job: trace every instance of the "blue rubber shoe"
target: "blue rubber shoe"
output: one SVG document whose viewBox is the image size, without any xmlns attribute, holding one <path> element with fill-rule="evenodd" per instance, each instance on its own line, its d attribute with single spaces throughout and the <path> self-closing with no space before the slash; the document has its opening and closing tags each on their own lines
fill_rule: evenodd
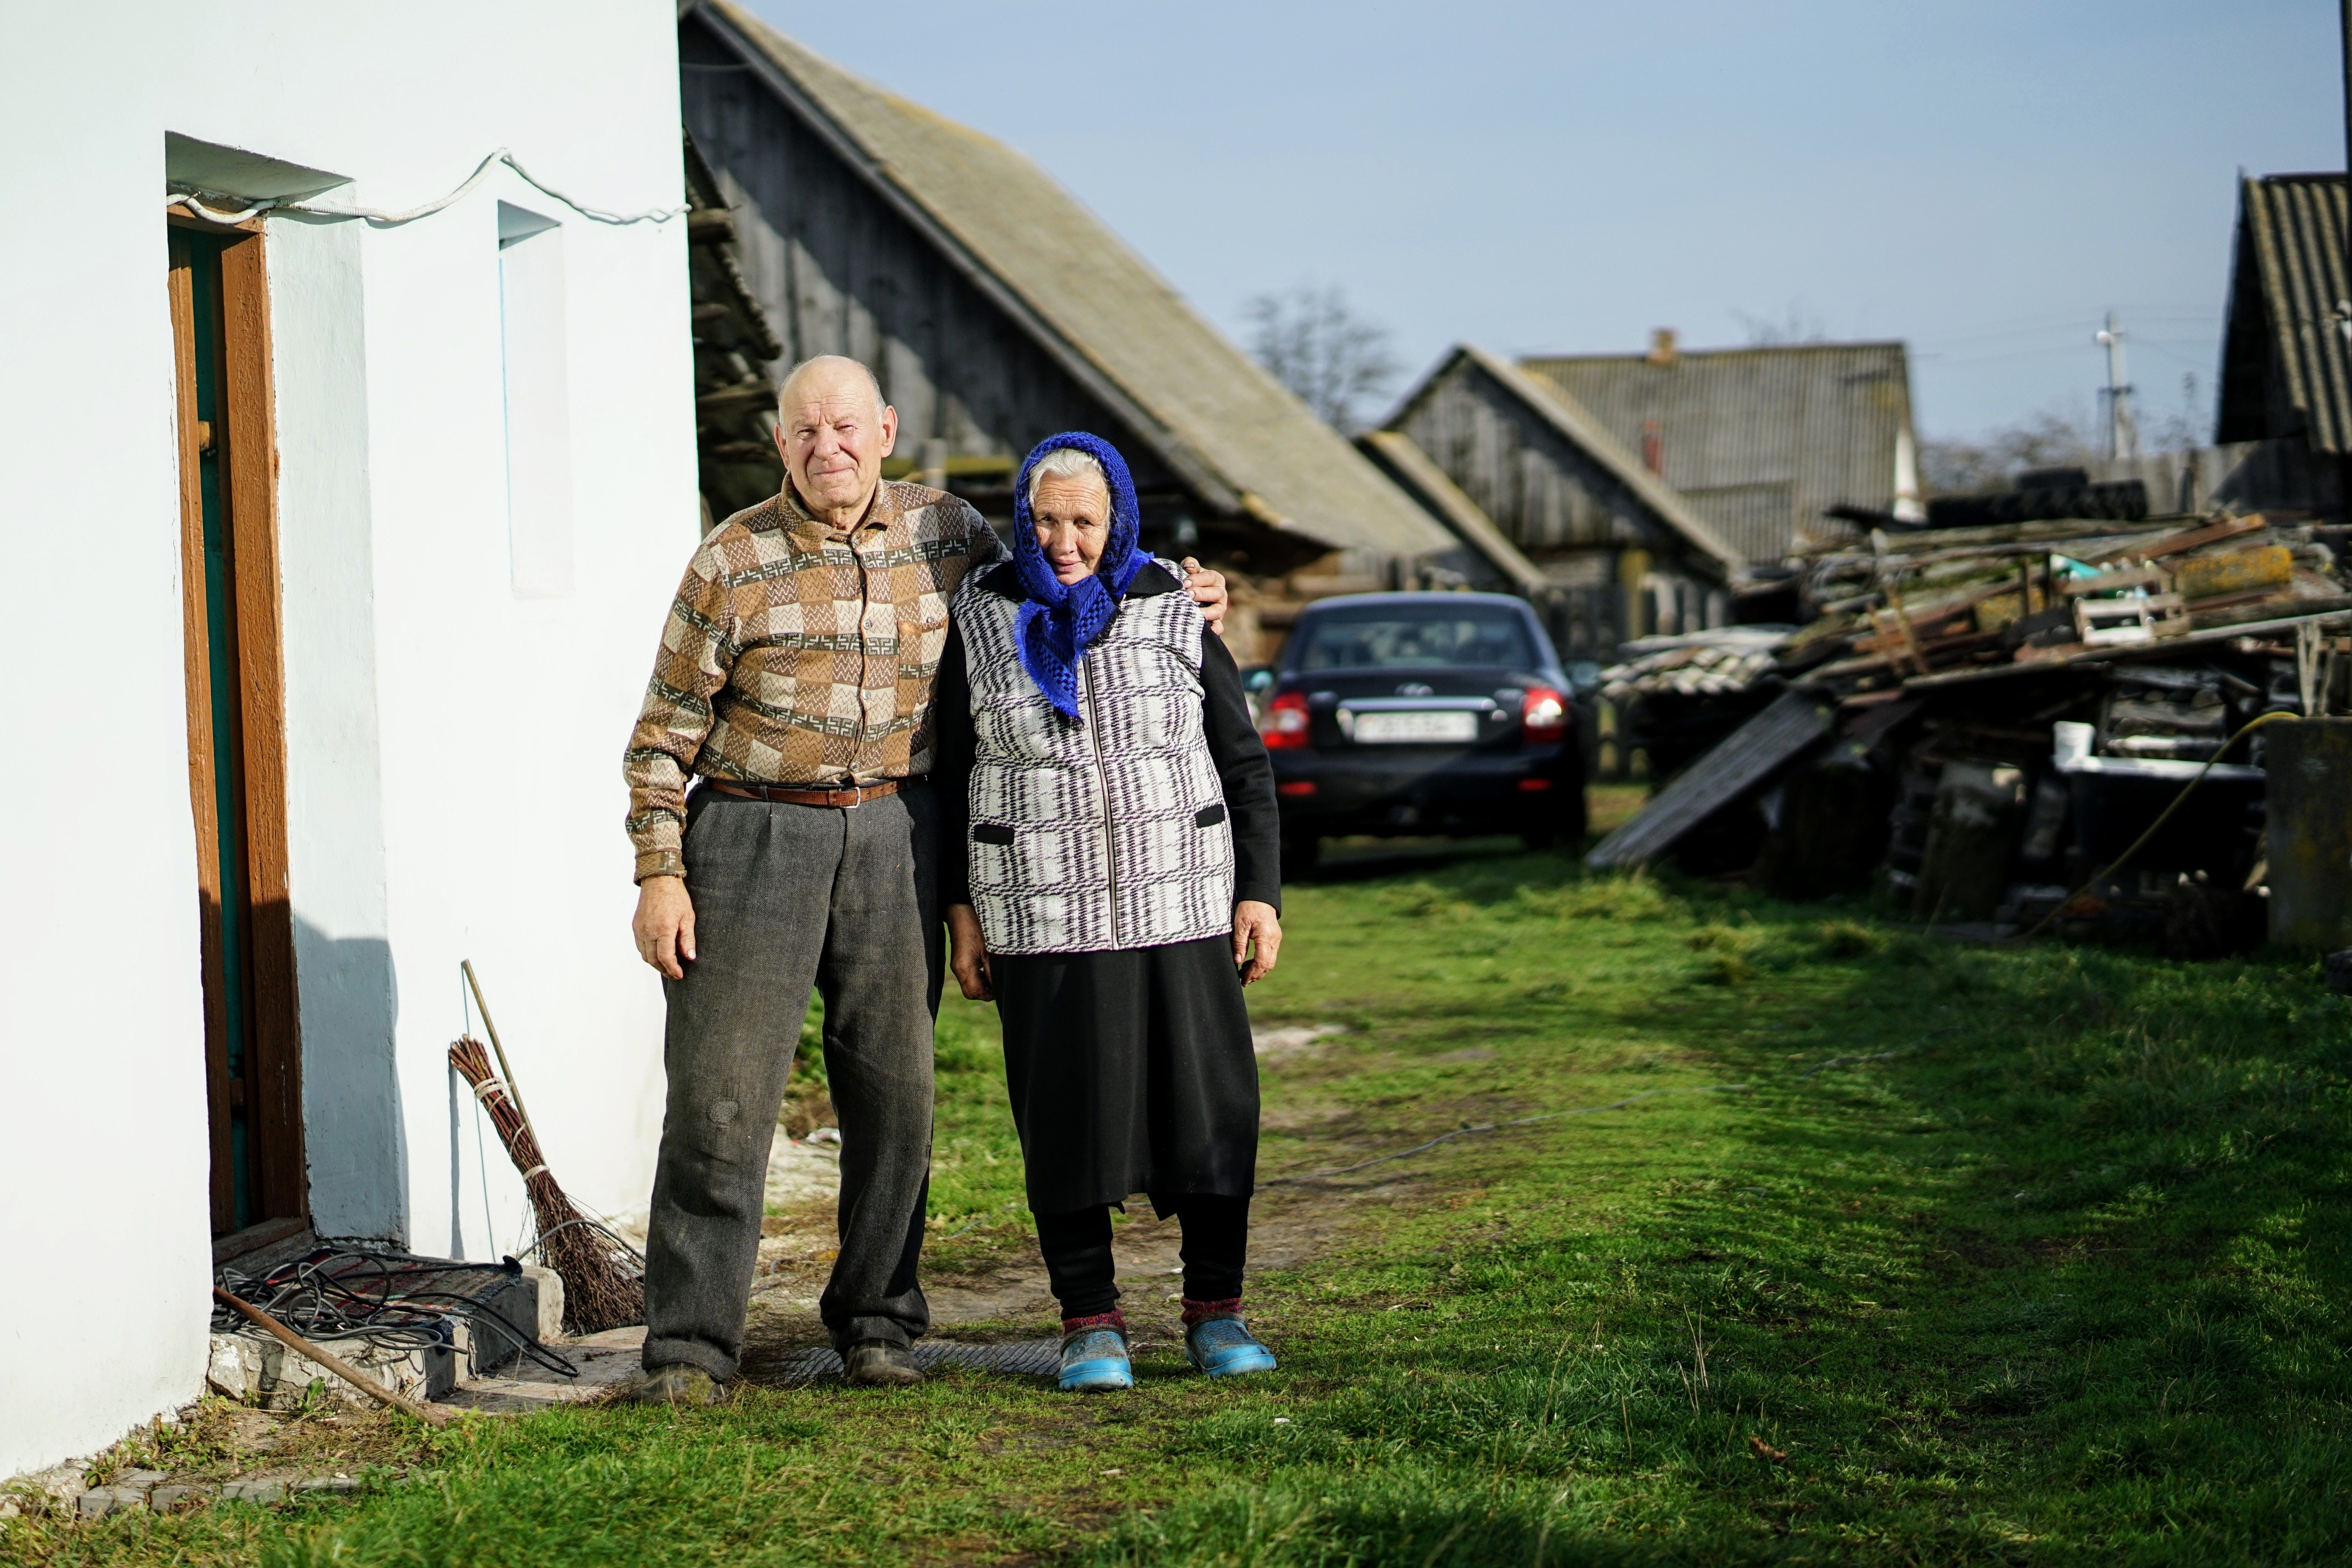
<svg viewBox="0 0 2352 1568">
<path fill-rule="evenodd" d="M 1087 1393 L 1130 1389 L 1135 1384 L 1126 1336 L 1115 1328 L 1095 1328 L 1067 1336 L 1063 1342 L 1059 1387 L 1062 1392 Z"/>
<path fill-rule="evenodd" d="M 1189 1359 L 1210 1378 L 1234 1377 L 1274 1370 L 1277 1364 L 1276 1358 L 1252 1333 L 1239 1317 L 1219 1317 L 1202 1321 L 1186 1332 L 1186 1349 Z"/>
</svg>

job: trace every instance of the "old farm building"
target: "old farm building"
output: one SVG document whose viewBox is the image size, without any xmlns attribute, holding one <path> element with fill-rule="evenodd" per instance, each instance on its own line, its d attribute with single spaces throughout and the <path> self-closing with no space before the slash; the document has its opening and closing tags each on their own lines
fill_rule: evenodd
<svg viewBox="0 0 2352 1568">
<path fill-rule="evenodd" d="M 1466 344 L 1451 351 L 1404 399 L 1381 438 L 1368 443 L 1405 483 L 1415 483 L 1414 450 L 1450 480 L 1449 508 L 1475 507 L 1548 580 L 1553 636 L 1565 655 L 1609 658 L 1623 640 L 1656 632 L 1693 631 L 1727 623 L 1730 588 L 1745 562 L 1714 527 L 1570 396 L 1507 362 Z M 1423 480 L 1423 494 L 1445 493 Z"/>
<path fill-rule="evenodd" d="M 1034 441 L 1062 428 L 1092 428 L 1120 446 L 1137 474 L 1149 545 L 1162 551 L 1192 550 L 1278 594 L 1275 580 L 1303 569 L 1392 585 L 1435 580 L 1507 587 L 1510 575 L 1448 531 L 1192 310 L 1167 282 L 1039 168 L 1013 150 L 848 74 L 723 0 L 692 0 L 678 23 L 687 130 L 729 203 L 740 271 L 786 363 L 821 353 L 846 353 L 872 364 L 903 421 L 891 471 L 945 483 L 994 518 L 1009 518 L 1013 469 Z M 755 405 L 776 369 L 737 342 L 723 355 L 703 353 L 705 411 Z M 705 444 L 706 486 L 737 495 L 772 491 L 780 472 L 740 435 Z M 733 458 L 745 471 L 716 477 L 713 464 Z"/>
<path fill-rule="evenodd" d="M 1824 519 L 1827 508 L 1842 505 L 1891 514 L 1904 522 L 1924 520 L 1905 346 L 1901 342 L 1824 342 L 1688 352 L 1676 349 L 1672 332 L 1661 331 L 1647 353 L 1521 358 L 1519 367 L 1566 394 L 1678 493 L 1747 563 L 1773 563 L 1809 543 L 1853 535 L 1853 527 Z"/>
<path fill-rule="evenodd" d="M 2352 352 L 2347 352 L 2347 185 L 2340 173 L 2254 176 L 2242 180 L 2217 422 L 2215 493 L 2244 504 L 2304 508 L 2336 514 L 2345 511 L 2345 468 L 2352 458 Z"/>
</svg>

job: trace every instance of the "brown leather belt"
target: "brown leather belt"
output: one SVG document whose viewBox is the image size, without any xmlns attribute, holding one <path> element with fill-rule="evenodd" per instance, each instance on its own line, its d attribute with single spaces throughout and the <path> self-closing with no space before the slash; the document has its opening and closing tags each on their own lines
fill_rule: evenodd
<svg viewBox="0 0 2352 1568">
<path fill-rule="evenodd" d="M 896 794 L 907 785 L 922 782 L 919 778 L 884 781 L 871 785 L 825 789 L 813 789 L 751 784 L 707 778 L 708 785 L 722 794 L 736 797 L 812 806 L 854 809 L 866 802 Z"/>
</svg>

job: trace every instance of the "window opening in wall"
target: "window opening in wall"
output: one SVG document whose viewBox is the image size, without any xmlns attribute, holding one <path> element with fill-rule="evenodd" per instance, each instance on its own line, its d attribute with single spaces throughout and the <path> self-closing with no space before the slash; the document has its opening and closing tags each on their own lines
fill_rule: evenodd
<svg viewBox="0 0 2352 1568">
<path fill-rule="evenodd" d="M 573 591 L 572 478 L 562 228 L 555 220 L 501 201 L 499 205 L 500 304 L 507 458 L 510 581 L 517 597 L 562 597 Z"/>
<path fill-rule="evenodd" d="M 266 289 L 260 235 L 173 224 L 170 237 L 169 289 L 177 372 L 191 807 L 196 826 L 213 1231 L 216 1237 L 298 1222 L 307 1210 L 307 1171 L 303 1153 L 290 910 L 287 896 L 283 727 Z"/>
</svg>

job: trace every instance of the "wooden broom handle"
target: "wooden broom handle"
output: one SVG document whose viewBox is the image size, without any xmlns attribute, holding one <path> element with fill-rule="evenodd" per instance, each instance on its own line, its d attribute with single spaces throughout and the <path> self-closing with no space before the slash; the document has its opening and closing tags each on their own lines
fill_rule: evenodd
<svg viewBox="0 0 2352 1568">
<path fill-rule="evenodd" d="M 535 1131 L 503 1050 L 469 959 L 461 961 L 461 968 L 479 1010 L 493 1050 L 497 1057 L 504 1087 L 525 1127 L 536 1137 Z"/>
<path fill-rule="evenodd" d="M 425 1405 L 382 1384 L 328 1351 L 293 1331 L 268 1312 L 231 1294 L 216 1285 L 212 1288 L 214 1297 L 300 1354 L 337 1374 L 364 1394 L 429 1425 L 443 1425 L 452 1418 L 452 1412 Z"/>
</svg>

